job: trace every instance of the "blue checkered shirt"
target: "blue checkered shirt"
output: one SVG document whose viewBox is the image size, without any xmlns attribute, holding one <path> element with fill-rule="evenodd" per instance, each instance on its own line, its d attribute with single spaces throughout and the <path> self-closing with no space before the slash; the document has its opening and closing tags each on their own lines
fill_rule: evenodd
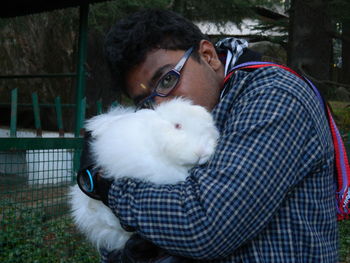
<svg viewBox="0 0 350 263">
<path fill-rule="evenodd" d="M 226 84 L 225 94 L 212 112 L 221 135 L 215 154 L 206 165 L 192 169 L 186 181 L 175 185 L 156 185 L 131 179 L 123 179 L 113 183 L 109 193 L 109 205 L 122 224 L 133 227 L 140 234 L 171 253 L 180 255 L 204 262 L 337 262 L 337 233 L 335 191 L 333 172 L 334 151 L 332 141 L 324 111 L 311 88 L 296 76 L 280 68 L 271 67 L 257 69 L 252 72 L 238 71 Z"/>
</svg>

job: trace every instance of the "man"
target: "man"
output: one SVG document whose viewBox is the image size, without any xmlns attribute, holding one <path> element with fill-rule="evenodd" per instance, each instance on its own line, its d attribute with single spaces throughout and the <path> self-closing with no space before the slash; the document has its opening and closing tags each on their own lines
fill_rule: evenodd
<svg viewBox="0 0 350 263">
<path fill-rule="evenodd" d="M 125 179 L 114 182 L 103 191 L 104 200 L 125 227 L 136 231 L 139 235 L 172 254 L 187 258 L 191 261 L 220 262 L 337 262 L 337 227 L 333 170 L 334 154 L 332 140 L 324 111 L 314 92 L 305 82 L 295 75 L 279 67 L 266 67 L 250 71 L 240 70 L 226 77 L 232 67 L 238 64 L 247 51 L 245 41 L 226 39 L 214 46 L 192 23 L 169 11 L 148 10 L 136 13 L 117 23 L 108 34 L 106 42 L 106 53 L 113 77 L 129 97 L 141 108 L 153 103 L 157 104 L 177 96 L 183 96 L 211 111 L 221 135 L 215 154 L 207 165 L 194 168 L 185 182 L 170 186 L 159 186 L 131 179 Z"/>
</svg>

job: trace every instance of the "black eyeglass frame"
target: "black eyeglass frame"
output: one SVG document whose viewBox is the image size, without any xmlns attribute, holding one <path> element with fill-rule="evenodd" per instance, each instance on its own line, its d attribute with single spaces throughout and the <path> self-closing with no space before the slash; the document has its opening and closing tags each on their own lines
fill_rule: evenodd
<svg viewBox="0 0 350 263">
<path fill-rule="evenodd" d="M 175 67 L 162 76 L 157 83 L 157 84 L 150 95 L 143 99 L 137 104 L 136 109 L 137 110 L 144 108 L 149 108 L 153 109 L 153 98 L 157 96 L 162 97 L 167 97 L 176 87 L 180 79 L 181 74 L 180 73 L 185 64 L 189 58 L 193 51 L 193 47 L 190 47 L 184 54 L 179 61 L 175 66 Z M 176 76 L 176 81 L 170 89 L 168 89 L 166 93 L 163 93 L 157 89 L 160 85 L 160 83 L 170 74 Z"/>
</svg>

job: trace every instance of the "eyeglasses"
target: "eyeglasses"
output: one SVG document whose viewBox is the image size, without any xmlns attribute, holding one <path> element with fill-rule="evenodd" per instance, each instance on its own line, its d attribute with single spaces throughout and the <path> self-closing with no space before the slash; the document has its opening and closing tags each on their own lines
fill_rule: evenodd
<svg viewBox="0 0 350 263">
<path fill-rule="evenodd" d="M 157 83 L 151 94 L 142 100 L 137 104 L 136 109 L 137 110 L 145 108 L 149 108 L 153 109 L 154 107 L 154 97 L 158 96 L 160 97 L 164 97 L 168 96 L 171 92 L 177 85 L 179 81 L 180 77 L 180 72 L 193 51 L 193 47 L 192 47 L 188 49 L 175 66 L 175 67 L 165 74 Z"/>
</svg>

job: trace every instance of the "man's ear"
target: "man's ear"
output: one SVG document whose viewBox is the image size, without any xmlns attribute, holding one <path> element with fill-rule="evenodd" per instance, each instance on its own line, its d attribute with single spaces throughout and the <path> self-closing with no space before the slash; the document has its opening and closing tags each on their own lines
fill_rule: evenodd
<svg viewBox="0 0 350 263">
<path fill-rule="evenodd" d="M 198 51 L 203 60 L 207 62 L 213 69 L 214 71 L 218 71 L 222 66 L 222 65 L 221 61 L 220 61 L 214 45 L 209 41 L 207 40 L 201 40 L 199 44 L 199 48 Z"/>
</svg>

